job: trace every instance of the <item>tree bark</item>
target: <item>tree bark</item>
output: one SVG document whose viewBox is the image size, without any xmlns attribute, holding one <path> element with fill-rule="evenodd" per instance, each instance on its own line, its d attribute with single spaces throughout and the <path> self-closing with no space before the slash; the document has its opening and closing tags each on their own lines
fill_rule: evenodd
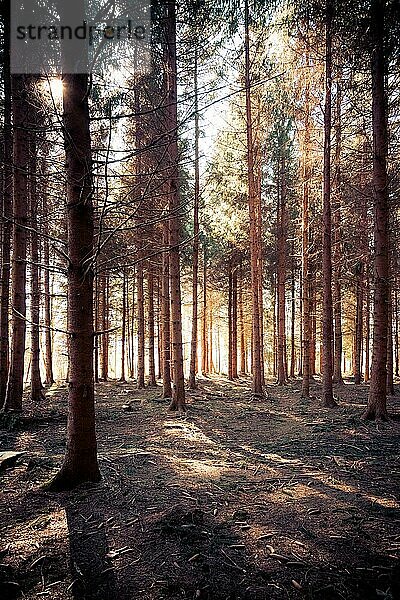
<svg viewBox="0 0 400 600">
<path fill-rule="evenodd" d="M 144 295 L 144 284 L 143 261 L 140 253 L 138 265 L 137 266 L 137 275 L 136 279 L 137 285 L 137 316 L 138 338 L 138 363 L 137 368 L 138 372 L 137 379 L 137 385 L 138 389 L 143 389 L 145 386 L 145 318 Z"/>
<path fill-rule="evenodd" d="M 181 302 L 180 269 L 180 253 L 179 249 L 180 235 L 180 200 L 179 189 L 177 119 L 177 73 L 176 50 L 176 5 L 175 0 L 168 0 L 166 4 L 167 13 L 166 18 L 166 43 L 167 91 L 168 136 L 169 152 L 169 228 L 171 315 L 171 346 L 173 365 L 173 395 L 169 410 L 185 412 L 185 396 L 183 362 L 182 329 Z"/>
<path fill-rule="evenodd" d="M 22 412 L 22 405 L 26 327 L 26 260 L 27 256 L 28 194 L 29 144 L 30 106 L 28 101 L 30 80 L 26 75 L 12 75 L 13 120 L 14 193 L 13 204 L 13 247 L 11 293 L 12 319 L 12 336 L 9 371 L 4 410 Z"/>
<path fill-rule="evenodd" d="M 323 388 L 322 395 L 323 407 L 335 407 L 336 403 L 333 397 L 332 362 L 333 320 L 332 285 L 332 257 L 331 234 L 332 225 L 331 220 L 331 129 L 331 97 L 332 75 L 332 31 L 333 11 L 332 0 L 326 0 L 326 46 L 325 69 L 325 100 L 324 123 L 324 182 L 323 205 L 323 373 L 322 382 Z"/>
<path fill-rule="evenodd" d="M 50 264 L 49 233 L 48 221 L 49 219 L 47 197 L 47 191 L 43 189 L 43 213 L 44 219 L 43 232 L 44 236 L 43 243 L 43 253 L 44 273 L 43 277 L 44 289 L 44 323 L 45 329 L 44 333 L 45 339 L 45 368 L 46 376 L 45 381 L 46 385 L 50 386 L 54 384 L 53 363 L 53 351 L 52 353 L 53 344 L 51 327 L 52 323 L 52 297 L 50 283 L 50 273 L 49 268 Z"/>
<path fill-rule="evenodd" d="M 39 324 L 40 318 L 39 259 L 38 226 L 37 218 L 38 206 L 37 173 L 37 144 L 35 127 L 37 127 L 37 107 L 31 104 L 31 110 L 33 113 L 32 123 L 33 127 L 30 133 L 29 139 L 30 167 L 29 177 L 30 221 L 30 238 L 31 260 L 30 264 L 31 286 L 31 301 L 30 306 L 31 322 L 30 326 L 31 334 L 31 384 L 30 393 L 31 399 L 35 402 L 41 401 L 44 397 L 40 371 L 40 335 Z"/>
<path fill-rule="evenodd" d="M 2 211 L 1 267 L 0 278 L 1 291 L 0 318 L 0 408 L 2 408 L 5 401 L 9 366 L 9 297 L 10 289 L 12 218 L 13 190 L 13 179 L 12 158 L 13 136 L 11 119 L 12 113 L 11 92 L 10 57 L 10 28 L 6 26 L 3 31 L 3 92 L 4 96 L 3 113 L 4 124 L 3 129 L 3 156 L 4 166 L 3 170 Z M 10 4 L 8 0 L 2 3 L 2 14 L 4 23 L 10 23 Z"/>
<path fill-rule="evenodd" d="M 148 329 L 149 351 L 149 378 L 148 385 L 153 388 L 157 385 L 156 381 L 155 364 L 155 329 L 154 306 L 154 277 L 151 271 L 151 266 L 149 263 L 147 274 L 148 307 Z"/>
<path fill-rule="evenodd" d="M 127 278 L 126 271 L 124 268 L 122 278 L 122 296 L 121 333 L 121 373 L 120 382 L 126 382 L 125 371 L 125 365 L 126 343 L 126 335 L 127 297 Z"/>
<path fill-rule="evenodd" d="M 278 171 L 281 175 L 278 179 L 278 196 L 277 219 L 277 293 L 278 315 L 278 339 L 277 384 L 282 385 L 286 384 L 287 376 L 285 365 L 286 345 L 286 292 L 285 288 L 286 282 L 286 196 L 284 178 L 285 180 L 285 165 L 283 156 L 278 162 Z"/>
<path fill-rule="evenodd" d="M 197 357 L 197 343 L 198 321 L 198 274 L 199 252 L 199 208 L 200 186 L 199 159 L 199 126 L 198 103 L 198 59 L 197 38 L 195 42 L 194 71 L 194 86 L 195 134 L 195 154 L 194 161 L 195 174 L 194 197 L 194 212 L 193 249 L 192 264 L 193 268 L 192 281 L 192 320 L 191 343 L 190 371 L 189 376 L 189 389 L 196 389 Z"/>
<path fill-rule="evenodd" d="M 249 17 L 249 11 L 248 0 L 245 0 L 245 76 L 246 110 L 247 150 L 248 201 L 249 211 L 250 233 L 251 285 L 252 295 L 252 390 L 254 395 L 263 396 L 262 343 L 263 345 L 260 329 L 260 269 L 259 258 L 261 243 L 259 239 L 259 216 L 261 212 L 260 199 L 256 189 L 254 173 L 255 173 L 254 145 L 253 134 L 251 98 L 250 60 Z"/>
<path fill-rule="evenodd" d="M 67 191 L 68 259 L 68 328 L 70 340 L 69 345 L 69 387 L 67 441 L 66 452 L 62 468 L 51 484 L 52 489 L 68 489 L 87 481 L 98 482 L 101 477 L 97 460 L 97 448 L 95 424 L 93 368 L 93 345 L 94 341 L 93 320 L 93 248 L 92 161 L 89 122 L 88 93 L 88 76 L 84 74 L 69 74 L 68 58 L 64 55 L 65 71 L 63 77 L 63 120 L 65 140 Z M 84 15 L 84 8 L 82 0 L 76 0 L 76 13 Z"/>
<path fill-rule="evenodd" d="M 384 51 L 384 34 L 385 4 L 384 0 L 373 0 L 371 10 L 370 32 L 372 45 L 371 63 L 372 85 L 373 162 L 374 237 L 374 295 L 373 340 L 371 376 L 368 405 L 363 418 L 384 420 L 388 419 L 386 401 L 387 381 L 388 302 L 389 260 L 388 261 L 389 239 L 388 228 L 389 206 L 387 169 L 388 129 L 387 104 L 385 90 L 385 77 L 386 65 Z"/>
<path fill-rule="evenodd" d="M 163 243 L 164 251 L 162 257 L 161 299 L 161 313 L 162 335 L 162 366 L 163 388 L 163 398 L 172 398 L 171 376 L 170 359 L 170 321 L 169 280 L 169 257 L 167 251 L 169 246 L 168 223 L 164 220 L 163 227 Z"/>
</svg>

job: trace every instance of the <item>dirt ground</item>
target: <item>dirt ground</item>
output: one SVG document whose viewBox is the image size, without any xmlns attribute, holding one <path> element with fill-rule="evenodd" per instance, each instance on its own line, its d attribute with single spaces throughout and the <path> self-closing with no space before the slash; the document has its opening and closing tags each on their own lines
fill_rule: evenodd
<svg viewBox="0 0 400 600">
<path fill-rule="evenodd" d="M 300 381 L 284 387 L 269 386 L 268 400 L 252 401 L 248 379 L 242 379 L 233 385 L 223 378 L 203 379 L 195 393 L 190 393 L 188 412 L 183 418 L 167 412 L 168 403 L 160 398 L 161 388 L 137 391 L 133 383 L 102 383 L 96 387 L 98 423 L 99 456 L 103 482 L 63 494 L 46 493 L 40 488 L 57 470 L 64 452 L 67 392 L 65 385 L 49 389 L 46 403 L 33 409 L 27 401 L 25 416 L 14 429 L 0 431 L 1 449 L 26 451 L 17 464 L 0 472 L 0 598 L 87 599 L 93 600 L 244 599 L 248 600 L 302 598 L 323 600 L 400 599 L 400 568 L 399 457 L 400 403 L 396 396 L 389 403 L 393 420 L 386 424 L 365 423 L 359 419 L 367 397 L 367 387 L 346 385 L 336 390 L 341 405 L 333 411 L 320 408 L 318 381 L 312 385 L 313 400 L 300 399 Z M 130 401 L 130 412 L 121 408 Z"/>
</svg>

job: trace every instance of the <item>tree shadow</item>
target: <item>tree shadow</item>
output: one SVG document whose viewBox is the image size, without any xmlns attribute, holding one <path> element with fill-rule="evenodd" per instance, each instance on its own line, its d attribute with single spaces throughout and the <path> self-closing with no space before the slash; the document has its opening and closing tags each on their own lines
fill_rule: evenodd
<svg viewBox="0 0 400 600">
<path fill-rule="evenodd" d="M 115 572 L 108 555 L 110 551 L 105 529 L 105 516 L 101 513 L 90 513 L 90 506 L 79 504 L 76 508 L 68 503 L 65 508 L 68 530 L 70 554 L 70 567 L 72 579 L 71 591 L 73 598 L 80 600 L 114 600 L 118 597 L 117 580 Z"/>
</svg>

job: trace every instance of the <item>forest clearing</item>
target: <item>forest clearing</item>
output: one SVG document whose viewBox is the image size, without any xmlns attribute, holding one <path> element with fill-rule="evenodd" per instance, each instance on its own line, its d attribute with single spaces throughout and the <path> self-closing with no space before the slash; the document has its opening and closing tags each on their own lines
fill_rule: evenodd
<svg viewBox="0 0 400 600">
<path fill-rule="evenodd" d="M 313 600 L 400 600 L 399 426 L 400 342 L 400 2 L 392 0 L 2 0 L 0 12 L 0 599 L 16 599 L 280 600 L 302 598 Z"/>
<path fill-rule="evenodd" d="M 395 422 L 377 425 L 359 420 L 368 391 L 364 385 L 356 392 L 350 383 L 337 390 L 341 403 L 334 415 L 327 409 L 315 409 L 321 385 L 312 383 L 313 400 L 301 400 L 299 380 L 286 388 L 271 385 L 269 399 L 253 402 L 248 377 L 233 383 L 222 377 L 202 379 L 197 390 L 188 394 L 188 412 L 183 418 L 166 412 L 166 402 L 161 397 L 161 388 L 138 391 L 133 383 L 102 383 L 96 387 L 99 453 L 103 482 L 59 495 L 42 491 L 41 486 L 52 475 L 63 455 L 67 402 L 66 387 L 51 389 L 45 410 L 28 405 L 23 426 L 0 436 L 1 443 L 24 452 L 17 465 L 2 472 L 1 582 L 2 597 L 46 598 L 130 599 L 259 599 L 306 598 L 322 600 L 400 598 L 399 546 L 399 456 L 396 438 L 399 434 L 399 401 L 393 403 Z M 131 410 L 122 410 L 129 402 Z"/>
</svg>

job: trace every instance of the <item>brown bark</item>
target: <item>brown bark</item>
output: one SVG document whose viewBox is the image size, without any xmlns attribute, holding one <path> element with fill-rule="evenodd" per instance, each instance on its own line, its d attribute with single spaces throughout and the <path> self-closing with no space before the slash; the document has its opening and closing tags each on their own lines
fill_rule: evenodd
<svg viewBox="0 0 400 600">
<path fill-rule="evenodd" d="M 44 324 L 45 328 L 44 332 L 45 340 L 45 371 L 46 375 L 45 380 L 46 385 L 50 386 L 54 383 L 53 366 L 53 354 L 52 350 L 53 344 L 51 327 L 52 321 L 52 297 L 50 283 L 50 273 L 49 269 L 50 263 L 49 240 L 48 236 L 49 232 L 48 221 L 49 217 L 48 212 L 47 195 L 46 190 L 43 190 L 43 212 L 44 218 L 43 233 L 44 237 L 43 242 L 43 253 L 44 273 L 43 277 L 44 291 Z"/>
<path fill-rule="evenodd" d="M 399 377 L 399 329 L 398 306 L 398 296 L 397 287 L 396 285 L 394 296 L 394 314 L 395 330 L 394 334 L 395 344 L 394 348 L 395 360 L 395 373 L 396 377 Z M 396 284 L 396 279 L 395 282 Z"/>
<path fill-rule="evenodd" d="M 262 335 L 260 330 L 261 318 L 260 295 L 260 286 L 261 266 L 259 261 L 261 244 L 260 238 L 259 219 L 261 215 L 260 197 L 257 193 L 255 178 L 255 165 L 251 99 L 250 58 L 249 19 L 249 11 L 248 0 L 245 0 L 245 76 L 246 110 L 247 154 L 248 196 L 250 231 L 251 280 L 252 302 L 252 390 L 255 395 L 263 395 Z"/>
<path fill-rule="evenodd" d="M 362 356 L 363 322 L 363 266 L 361 262 L 359 265 L 359 273 L 357 273 L 356 296 L 356 309 L 355 332 L 354 372 L 355 384 L 358 385 L 361 383 L 362 375 Z"/>
<path fill-rule="evenodd" d="M 144 282 L 143 263 L 140 256 L 137 266 L 137 274 L 136 278 L 137 288 L 137 318 L 138 340 L 138 349 L 137 368 L 138 372 L 137 377 L 137 387 L 142 390 L 145 386 L 145 318 L 144 295 Z"/>
<path fill-rule="evenodd" d="M 10 49 L 10 27 L 4 27 L 3 32 L 3 92 L 4 96 L 3 113 L 3 159 L 4 163 L 3 174 L 2 204 L 1 208 L 2 214 L 1 265 L 0 280 L 1 289 L 0 306 L 0 410 L 5 402 L 9 365 L 9 296 L 10 288 L 12 219 L 13 185 L 12 155 L 13 137 L 11 119 L 12 108 L 11 101 Z M 3 23 L 10 23 L 10 2 L 5 0 L 2 4 Z"/>
<path fill-rule="evenodd" d="M 100 475 L 97 459 L 97 449 L 95 423 L 93 370 L 93 272 L 92 268 L 93 250 L 92 163 L 89 123 L 88 92 L 88 76 L 84 74 L 69 74 L 68 60 L 64 60 L 65 72 L 63 76 L 63 120 L 65 140 L 67 187 L 67 214 L 68 236 L 68 327 L 70 340 L 69 345 L 69 385 L 67 443 L 63 466 L 51 485 L 52 489 L 68 489 L 87 481 L 99 481 Z M 76 0 L 76 12 L 84 14 L 84 10 L 82 0 Z"/>
<path fill-rule="evenodd" d="M 310 275 L 309 270 L 309 190 L 311 174 L 310 163 L 310 147 L 311 143 L 310 128 L 311 127 L 310 120 L 310 55 L 308 34 L 307 30 L 306 49 L 305 92 L 305 115 L 304 130 L 303 153 L 303 184 L 302 207 L 302 276 L 301 294 L 302 314 L 302 387 L 301 396 L 304 398 L 310 398 L 309 388 L 310 382 L 310 342 L 311 334 L 309 284 Z"/>
<path fill-rule="evenodd" d="M 127 301 L 127 276 L 124 268 L 122 278 L 122 306 L 121 317 L 122 315 L 121 324 L 121 373 L 120 382 L 126 382 L 125 371 L 125 363 L 126 345 L 126 341 Z"/>
<path fill-rule="evenodd" d="M 196 389 L 197 357 L 197 343 L 198 321 L 198 274 L 199 252 L 199 208 L 200 186 L 199 159 L 199 126 L 198 103 L 198 51 L 196 43 L 195 48 L 194 81 L 194 99 L 195 121 L 195 161 L 194 165 L 195 169 L 194 202 L 194 215 L 193 246 L 192 265 L 193 269 L 192 280 L 192 317 L 191 348 L 189 382 L 190 389 Z"/>
<path fill-rule="evenodd" d="M 240 268 L 239 282 L 238 297 L 239 325 L 240 351 L 240 374 L 246 374 L 246 352 L 245 333 L 245 329 L 243 309 L 243 279 L 242 268 Z"/>
<path fill-rule="evenodd" d="M 343 347 L 342 328 L 342 308 L 341 285 L 341 265 L 342 261 L 341 240 L 341 209 L 342 187 L 341 164 L 341 139 L 342 135 L 341 128 L 341 111 L 342 95 L 340 78 L 339 74 L 337 84 L 336 109 L 336 137 L 335 160 L 335 193 L 334 197 L 332 221 L 333 227 L 333 247 L 332 251 L 333 261 L 333 304 L 334 326 L 334 345 L 333 368 L 333 381 L 339 385 L 343 385 L 342 368 L 342 351 Z"/>
<path fill-rule="evenodd" d="M 164 250 L 162 258 L 161 298 L 161 313 L 162 335 L 162 366 L 163 388 L 163 398 L 172 398 L 170 359 L 170 315 L 169 286 L 169 258 L 167 250 L 169 244 L 168 227 L 166 220 L 163 224 L 163 244 Z"/>
<path fill-rule="evenodd" d="M 237 351 L 238 345 L 238 332 L 237 328 L 238 322 L 238 274 L 237 267 L 235 267 L 232 274 L 232 376 L 235 380 L 238 376 L 238 371 L 237 367 L 238 361 Z"/>
<path fill-rule="evenodd" d="M 387 352 L 387 395 L 394 395 L 395 391 L 394 389 L 393 366 L 394 366 L 393 361 L 393 307 L 391 291 L 389 286 L 388 318 L 388 329 Z"/>
<path fill-rule="evenodd" d="M 387 391 L 387 368 L 388 310 L 388 295 L 389 265 L 388 256 L 389 244 L 388 225 L 389 205 L 387 168 L 388 128 L 385 86 L 384 24 L 385 10 L 385 0 L 373 0 L 371 8 L 370 32 L 372 45 L 371 62 L 372 86 L 373 159 L 374 239 L 374 295 L 373 340 L 371 378 L 367 410 L 364 414 L 365 419 L 387 419 L 386 395 Z"/>
<path fill-rule="evenodd" d="M 43 389 L 40 372 L 40 332 L 39 327 L 40 315 L 39 262 L 38 225 L 37 219 L 38 205 L 37 174 L 37 147 L 36 132 L 32 129 L 29 136 L 30 170 L 29 174 L 30 224 L 30 241 L 31 259 L 30 263 L 31 287 L 31 301 L 30 306 L 31 322 L 30 326 L 31 332 L 31 381 L 30 394 L 31 398 L 34 402 L 38 402 L 44 398 Z M 37 107 L 31 104 L 31 110 L 34 115 L 32 121 L 33 128 L 37 126 Z"/>
<path fill-rule="evenodd" d="M 9 411 L 22 411 L 22 404 L 26 326 L 26 267 L 28 211 L 27 203 L 28 195 L 29 141 L 28 129 L 29 125 L 30 108 L 28 100 L 30 82 L 27 76 L 21 75 L 12 75 L 13 121 L 14 192 L 13 205 L 13 251 L 11 280 L 12 335 L 9 370 L 4 410 Z"/>
<path fill-rule="evenodd" d="M 292 243 L 292 261 L 291 284 L 291 347 L 290 370 L 290 377 L 293 378 L 295 377 L 295 361 L 296 357 L 295 346 L 295 276 L 294 253 L 294 246 Z"/>
<path fill-rule="evenodd" d="M 230 260 L 229 266 L 228 277 L 228 379 L 233 381 L 233 371 L 232 348 L 233 328 L 232 317 L 233 287 L 232 265 Z"/>
<path fill-rule="evenodd" d="M 100 296 L 99 300 L 100 304 L 100 319 L 102 335 L 101 336 L 100 370 L 102 380 L 107 382 L 108 376 L 109 352 L 109 336 L 108 332 L 109 326 L 109 279 L 108 275 L 102 274 L 99 276 L 100 292 Z"/>
<path fill-rule="evenodd" d="M 286 292 L 285 288 L 286 282 L 286 202 L 285 169 L 285 162 L 283 157 L 278 164 L 278 170 L 280 175 L 278 179 L 278 195 L 277 218 L 277 293 L 278 327 L 278 345 L 277 368 L 277 385 L 283 385 L 287 382 L 286 362 L 285 358 L 286 354 Z"/>
<path fill-rule="evenodd" d="M 332 291 L 332 257 L 331 234 L 332 227 L 331 218 L 331 100 L 332 72 L 332 29 L 333 11 L 332 0 L 326 0 L 326 46 L 325 69 L 325 100 L 324 123 L 324 180 L 323 203 L 323 354 L 322 401 L 324 407 L 335 407 L 336 403 L 333 397 L 332 347 L 333 337 L 333 314 Z"/>
<path fill-rule="evenodd" d="M 155 327 L 154 304 L 154 277 L 151 271 L 151 266 L 150 264 L 147 273 L 148 308 L 148 329 L 149 351 L 149 378 L 148 385 L 154 388 L 157 384 L 156 382 L 155 363 Z"/>
<path fill-rule="evenodd" d="M 177 117 L 177 73 L 176 50 L 176 5 L 175 0 L 169 0 L 166 4 L 166 57 L 167 79 L 167 117 L 169 153 L 169 239 L 171 312 L 171 352 L 173 364 L 173 395 L 169 410 L 185 411 L 185 396 L 183 362 L 182 331 L 180 275 L 180 253 L 179 249 L 180 233 L 180 218 L 179 214 L 180 208 L 178 160 Z"/>
<path fill-rule="evenodd" d="M 203 272 L 202 293 L 203 297 L 202 328 L 201 342 L 202 346 L 202 375 L 205 375 L 208 371 L 207 338 L 207 265 L 206 248 L 204 244 L 203 261 Z"/>
<path fill-rule="evenodd" d="M 365 364 L 364 381 L 368 383 L 370 376 L 370 294 L 369 275 L 367 271 L 366 278 L 366 309 L 365 322 L 366 326 L 365 337 Z"/>
</svg>

